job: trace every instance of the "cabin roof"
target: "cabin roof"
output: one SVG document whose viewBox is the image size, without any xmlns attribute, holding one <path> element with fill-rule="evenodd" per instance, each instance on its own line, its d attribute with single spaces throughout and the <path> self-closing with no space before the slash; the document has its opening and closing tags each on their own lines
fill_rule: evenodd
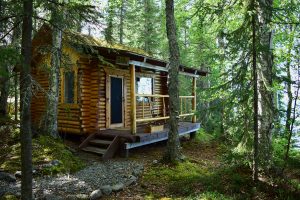
<svg viewBox="0 0 300 200">
<path fill-rule="evenodd" d="M 113 43 L 108 43 L 107 41 L 103 40 L 84 34 L 69 30 L 64 33 L 63 39 L 70 44 L 81 45 L 88 47 L 96 47 L 100 55 L 104 57 L 109 57 L 115 60 L 117 56 L 124 56 L 129 58 L 128 64 L 133 64 L 141 67 L 159 71 L 163 71 L 167 72 L 168 70 L 169 62 L 167 61 L 150 56 L 147 52 L 141 49 L 126 46 L 121 44 Z M 209 72 L 206 70 L 198 69 L 181 65 L 180 66 L 179 70 L 181 74 L 198 77 L 201 76 L 206 76 Z M 40 35 L 45 36 L 44 33 L 50 34 L 51 30 L 50 25 L 44 24 L 36 36 Z"/>
</svg>

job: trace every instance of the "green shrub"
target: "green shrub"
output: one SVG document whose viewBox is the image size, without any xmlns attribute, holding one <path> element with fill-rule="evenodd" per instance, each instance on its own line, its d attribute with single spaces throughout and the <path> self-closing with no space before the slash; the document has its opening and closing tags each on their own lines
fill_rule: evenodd
<svg viewBox="0 0 300 200">
<path fill-rule="evenodd" d="M 66 147 L 60 139 L 54 139 L 54 137 L 41 135 L 33 140 L 33 144 L 32 153 L 33 165 L 36 167 L 49 162 L 53 160 L 58 160 L 60 164 L 56 166 L 42 168 L 40 172 L 43 174 L 48 174 L 65 173 L 74 172 L 79 170 L 84 167 L 83 162 L 77 157 L 72 154 Z M 0 163 L 0 167 L 9 172 L 13 173 L 16 171 L 21 169 L 20 154 L 21 156 L 21 146 L 19 142 L 17 142 L 9 147 L 10 149 L 10 153 L 4 161 L 3 163 Z"/>
</svg>

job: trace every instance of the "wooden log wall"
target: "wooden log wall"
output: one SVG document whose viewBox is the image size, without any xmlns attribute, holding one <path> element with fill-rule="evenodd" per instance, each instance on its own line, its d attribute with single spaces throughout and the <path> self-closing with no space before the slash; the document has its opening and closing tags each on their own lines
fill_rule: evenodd
<svg viewBox="0 0 300 200">
<path fill-rule="evenodd" d="M 79 81 L 80 83 L 79 88 L 80 112 L 81 128 L 84 133 L 93 133 L 100 129 L 105 129 L 105 75 L 103 69 L 99 68 L 98 63 L 96 62 L 91 62 L 88 60 L 81 59 L 79 62 L 80 67 L 79 68 Z"/>
<path fill-rule="evenodd" d="M 35 128 L 39 129 L 41 126 L 43 122 L 43 118 L 45 117 L 46 111 L 46 103 L 47 105 L 45 90 L 46 92 L 49 87 L 48 76 L 44 71 L 38 69 L 37 66 L 33 66 L 32 69 L 31 73 L 34 80 L 38 86 L 34 87 L 33 88 L 33 94 L 31 105 L 32 124 L 33 124 Z"/>
<path fill-rule="evenodd" d="M 43 127 L 44 120 L 46 116 L 47 103 L 46 98 L 46 92 L 48 92 L 49 86 L 48 78 L 48 74 L 44 70 L 34 66 L 32 69 L 32 74 L 33 78 L 38 86 L 34 88 L 34 94 L 31 104 L 32 122 L 35 128 L 39 129 Z M 79 104 L 61 104 L 62 91 L 60 89 L 59 98 L 60 102 L 58 106 L 58 128 L 60 132 L 66 132 L 71 133 L 80 134 L 82 133 L 81 129 L 80 114 Z M 61 75 L 60 82 L 61 82 L 62 77 Z"/>
<path fill-rule="evenodd" d="M 88 134 L 93 133 L 99 130 L 107 128 L 106 113 L 107 104 L 106 99 L 106 85 L 107 73 L 104 69 L 104 67 L 99 65 L 99 63 L 83 58 L 79 58 L 77 65 L 77 78 L 78 85 L 77 98 L 77 104 L 64 104 L 61 99 L 63 95 L 61 89 L 59 94 L 60 102 L 58 109 L 58 124 L 60 132 L 65 132 L 77 134 Z M 33 124 L 39 126 L 46 112 L 46 96 L 44 92 L 48 90 L 49 85 L 48 80 L 47 73 L 37 69 L 38 68 L 33 68 L 32 73 L 35 80 L 39 83 L 43 90 L 38 90 L 32 100 L 32 116 Z M 122 74 L 124 86 L 124 95 L 125 99 L 124 112 L 124 126 L 128 128 L 131 127 L 131 106 L 132 100 L 130 97 L 130 92 L 131 90 L 129 69 L 122 69 Z M 167 94 L 167 77 L 159 73 L 153 74 L 154 80 L 154 94 Z M 160 98 L 153 98 L 153 104 L 156 110 L 154 111 L 155 117 L 159 117 L 163 116 L 163 100 Z M 144 103 L 144 118 L 153 117 L 153 114 L 149 103 Z M 142 101 L 137 104 L 137 118 L 143 118 L 142 105 Z M 119 72 L 114 73 L 112 68 L 108 75 L 115 75 Z M 166 105 L 167 106 L 169 100 L 165 97 Z M 143 76 L 143 72 L 139 72 L 140 76 Z M 59 80 L 62 82 L 63 75 Z M 120 69 L 116 68 L 114 69 L 117 71 Z M 148 74 L 150 72 L 143 71 Z"/>
</svg>

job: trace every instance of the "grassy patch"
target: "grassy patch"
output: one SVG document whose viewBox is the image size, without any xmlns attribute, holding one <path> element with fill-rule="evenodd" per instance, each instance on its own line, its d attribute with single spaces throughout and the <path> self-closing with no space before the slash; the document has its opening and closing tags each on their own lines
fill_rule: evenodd
<svg viewBox="0 0 300 200">
<path fill-rule="evenodd" d="M 49 136 L 40 135 L 39 137 L 33 139 L 33 153 L 32 158 L 34 167 L 38 167 L 43 164 L 48 163 L 54 160 L 58 160 L 60 164 L 59 165 L 45 168 L 46 167 L 42 168 L 40 172 L 43 174 L 52 174 L 70 172 L 74 172 L 84 167 L 84 165 L 82 161 L 71 153 L 62 142 L 60 139 L 55 139 Z M 6 171 L 13 173 L 21 169 L 20 155 L 21 151 L 21 146 L 19 140 L 15 135 L 19 135 L 11 132 L 9 133 L 2 132 L 1 135 L 8 134 L 11 136 L 7 136 L 1 149 L 0 156 L 2 158 L 0 162 L 0 168 Z"/>
<path fill-rule="evenodd" d="M 176 197 L 182 197 L 190 199 L 230 199 L 229 197 L 233 195 L 238 195 L 243 187 L 248 186 L 249 179 L 246 178 L 235 172 L 234 169 L 224 170 L 220 170 L 209 169 L 200 165 L 196 163 L 187 162 L 180 163 L 176 166 L 172 166 L 162 165 L 153 167 L 145 173 L 143 178 L 144 182 L 147 182 L 156 185 L 157 188 L 166 187 L 166 191 L 167 195 L 172 195 Z"/>
<path fill-rule="evenodd" d="M 212 200 L 217 199 L 274 199 L 279 199 L 283 198 L 290 199 L 296 199 L 297 194 L 298 184 L 294 179 L 293 182 L 294 187 L 291 187 L 292 184 L 286 185 L 273 185 L 269 182 L 259 182 L 259 184 L 255 185 L 251 178 L 251 170 L 245 167 L 228 165 L 220 167 L 215 167 L 208 168 L 200 163 L 193 163 L 186 161 L 175 166 L 161 165 L 152 166 L 150 169 L 145 172 L 142 180 L 143 184 L 150 187 L 144 187 L 149 191 L 148 199 L 158 199 L 165 196 L 174 199 L 208 199 Z"/>
</svg>

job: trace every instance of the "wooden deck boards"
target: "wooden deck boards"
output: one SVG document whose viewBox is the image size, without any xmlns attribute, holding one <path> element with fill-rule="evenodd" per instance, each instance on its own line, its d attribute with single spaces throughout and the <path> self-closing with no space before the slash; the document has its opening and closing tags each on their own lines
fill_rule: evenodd
<svg viewBox="0 0 300 200">
<path fill-rule="evenodd" d="M 145 128 L 144 126 L 137 127 L 137 133 L 138 134 L 134 135 L 131 134 L 129 129 L 109 129 L 101 131 L 100 130 L 100 134 L 106 135 L 109 136 L 119 136 L 124 138 L 128 141 L 125 145 L 125 149 L 129 149 L 149 144 L 165 140 L 167 140 L 168 136 L 169 128 L 167 124 L 165 124 L 164 130 L 159 132 L 151 133 L 146 133 L 144 132 Z M 179 130 L 179 135 L 183 135 L 197 131 L 200 127 L 200 123 L 182 122 L 180 122 L 178 126 Z"/>
</svg>

